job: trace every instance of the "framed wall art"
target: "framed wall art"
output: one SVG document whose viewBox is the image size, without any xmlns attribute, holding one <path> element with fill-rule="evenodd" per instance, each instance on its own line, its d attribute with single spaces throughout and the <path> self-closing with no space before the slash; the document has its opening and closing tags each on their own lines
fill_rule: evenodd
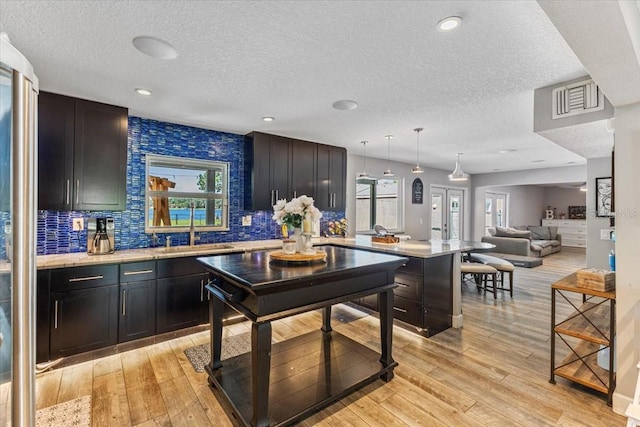
<svg viewBox="0 0 640 427">
<path fill-rule="evenodd" d="M 612 185 L 612 177 L 602 177 L 600 178 L 596 178 L 596 183 L 595 187 L 596 191 L 596 217 L 612 217 L 612 212 L 611 207 L 613 190 Z"/>
<path fill-rule="evenodd" d="M 569 206 L 568 209 L 568 218 L 571 219 L 586 219 L 586 206 Z"/>
</svg>

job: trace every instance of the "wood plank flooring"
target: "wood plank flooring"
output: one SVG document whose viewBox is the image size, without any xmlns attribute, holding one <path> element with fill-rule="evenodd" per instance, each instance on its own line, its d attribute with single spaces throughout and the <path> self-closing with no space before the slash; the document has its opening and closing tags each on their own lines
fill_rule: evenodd
<svg viewBox="0 0 640 427">
<path fill-rule="evenodd" d="M 622 426 L 627 419 L 614 413 L 607 405 L 605 396 L 560 378 L 555 385 L 549 383 L 550 312 L 550 283 L 584 266 L 584 251 L 563 248 L 562 252 L 545 257 L 542 266 L 532 269 L 516 268 L 513 300 L 505 291 L 499 292 L 497 299 L 477 292 L 474 284 L 464 283 L 462 288 L 464 328 L 450 329 L 427 339 L 400 328 L 394 328 L 394 357 L 399 363 L 395 378 L 389 383 L 377 381 L 301 422 L 300 426 L 519 426 Z M 92 418 L 94 426 L 228 426 L 233 425 L 208 387 L 206 373 L 196 373 L 183 353 L 184 349 L 208 341 L 208 332 L 203 332 L 48 372 L 37 377 L 37 409 L 88 394 L 92 394 Z M 339 306 L 334 310 L 333 321 L 334 329 L 378 351 L 379 347 L 379 324 L 377 319 L 347 306 Z M 278 341 L 317 329 L 321 324 L 321 312 L 311 312 L 273 323 L 273 337 Z M 249 332 L 249 324 L 244 322 L 224 328 L 224 333 L 230 335 Z M 557 311 L 560 318 L 573 310 L 564 302 Z M 2 409 L 7 408 L 6 394 L 0 390 Z M 559 345 L 557 357 L 562 358 L 567 351 Z"/>
</svg>

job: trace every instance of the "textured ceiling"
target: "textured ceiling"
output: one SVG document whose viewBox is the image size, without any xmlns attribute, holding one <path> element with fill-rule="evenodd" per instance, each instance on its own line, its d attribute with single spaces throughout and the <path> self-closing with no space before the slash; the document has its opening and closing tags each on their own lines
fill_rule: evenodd
<svg viewBox="0 0 640 427">
<path fill-rule="evenodd" d="M 341 146 L 360 154 L 360 140 L 369 140 L 367 156 L 387 158 L 386 134 L 393 134 L 392 159 L 414 164 L 416 149 L 415 127 L 426 128 L 420 136 L 421 164 L 444 169 L 453 169 L 456 152 L 462 152 L 464 170 L 473 173 L 561 166 L 571 162 L 585 164 L 584 158 L 533 132 L 533 90 L 588 74 L 539 5 L 535 1 L 323 2 L 301 2 L 95 1 L 20 2 L 6 0 L 0 1 L 0 30 L 7 32 L 14 45 L 31 60 L 44 90 L 127 106 L 131 114 L 242 134 L 257 130 Z M 130 40 L 139 35 L 155 36 L 171 43 L 180 52 L 177 59 L 170 61 L 150 58 L 135 50 Z M 450 14 L 464 17 L 462 28 L 450 34 L 436 31 L 436 22 Z M 360 104 L 356 110 L 338 112 L 330 106 L 338 99 L 354 99 Z M 134 93 L 136 86 L 153 90 L 153 96 L 145 99 Z M 513 154 L 497 155 L 499 149 L 517 149 Z M 263 123 L 262 116 L 275 116 L 275 122 Z"/>
</svg>

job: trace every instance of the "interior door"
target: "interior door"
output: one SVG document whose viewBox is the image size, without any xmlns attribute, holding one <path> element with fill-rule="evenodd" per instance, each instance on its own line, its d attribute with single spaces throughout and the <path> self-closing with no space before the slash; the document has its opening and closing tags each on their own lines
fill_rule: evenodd
<svg viewBox="0 0 640 427">
<path fill-rule="evenodd" d="M 454 240 L 463 239 L 464 209 L 464 190 L 444 187 L 431 187 L 431 204 L 432 208 L 431 215 L 431 238 L 436 240 L 441 239 L 446 240 L 450 239 Z"/>
<path fill-rule="evenodd" d="M 484 231 L 484 235 L 489 235 L 488 230 L 490 228 L 495 228 L 496 226 L 503 227 L 507 227 L 506 208 L 506 200 L 507 194 L 502 193 L 485 192 L 485 212 Z"/>
</svg>

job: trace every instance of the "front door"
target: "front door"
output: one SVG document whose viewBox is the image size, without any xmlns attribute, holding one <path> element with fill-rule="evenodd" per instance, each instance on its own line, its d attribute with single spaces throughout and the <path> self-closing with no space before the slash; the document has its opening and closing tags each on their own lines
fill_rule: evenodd
<svg viewBox="0 0 640 427">
<path fill-rule="evenodd" d="M 432 207 L 431 218 L 431 239 L 440 240 L 438 239 L 446 240 L 450 239 L 455 240 L 463 239 L 464 198 L 464 190 L 444 187 L 431 187 L 431 203 Z"/>
</svg>

